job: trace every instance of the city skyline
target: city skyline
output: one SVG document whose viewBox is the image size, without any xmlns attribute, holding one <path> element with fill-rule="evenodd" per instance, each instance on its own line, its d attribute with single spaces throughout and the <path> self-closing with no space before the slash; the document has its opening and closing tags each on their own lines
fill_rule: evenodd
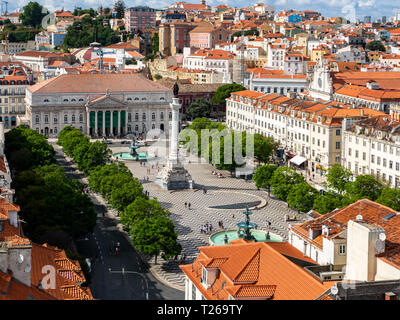
<svg viewBox="0 0 400 320">
<path fill-rule="evenodd" d="M 326 17 L 338 17 L 340 16 L 349 18 L 354 16 L 362 21 L 365 16 L 371 16 L 373 21 L 381 18 L 386 15 L 388 22 L 390 17 L 395 17 L 396 11 L 400 11 L 400 7 L 393 6 L 393 2 L 385 0 L 377 2 L 376 0 L 359 0 L 355 1 L 343 0 L 317 0 L 313 1 L 309 0 L 302 0 L 296 1 L 292 0 L 288 0 L 287 5 L 288 9 L 301 10 L 314 10 L 319 12 Z M 104 7 L 111 7 L 115 1 L 105 1 L 85 0 L 78 3 L 74 0 L 66 0 L 60 5 L 55 0 L 46 0 L 42 1 L 36 1 L 51 11 L 64 8 L 64 10 L 72 10 L 76 7 L 88 8 L 92 7 L 97 8 L 101 5 Z M 208 0 L 206 3 L 214 7 L 222 4 L 226 4 L 231 7 L 247 7 L 259 2 L 263 2 L 267 5 L 275 6 L 278 11 L 286 9 L 286 0 L 258 1 L 254 1 L 242 0 L 238 1 L 216 0 Z M 158 9 L 162 9 L 177 1 L 161 0 L 151 0 L 147 1 L 141 0 L 135 1 L 124 1 L 127 7 L 142 5 L 146 5 Z M 8 8 L 10 12 L 23 8 L 31 0 L 20 0 L 15 4 L 10 2 Z M 199 3 L 200 1 L 189 0 L 184 2 L 193 3 Z"/>
</svg>

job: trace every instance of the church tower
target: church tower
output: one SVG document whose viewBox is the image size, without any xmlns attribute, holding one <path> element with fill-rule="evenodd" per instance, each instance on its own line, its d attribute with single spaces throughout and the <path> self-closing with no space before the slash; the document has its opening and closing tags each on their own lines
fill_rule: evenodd
<svg viewBox="0 0 400 320">
<path fill-rule="evenodd" d="M 316 65 L 312 79 L 309 85 L 309 96 L 315 99 L 320 99 L 330 101 L 328 100 L 332 100 L 333 94 L 333 88 L 332 81 L 329 69 L 321 59 Z"/>
</svg>

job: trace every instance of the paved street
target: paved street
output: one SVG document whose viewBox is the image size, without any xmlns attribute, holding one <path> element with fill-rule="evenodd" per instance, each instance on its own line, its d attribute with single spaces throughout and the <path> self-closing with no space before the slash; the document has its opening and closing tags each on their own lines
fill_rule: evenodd
<svg viewBox="0 0 400 320">
<path fill-rule="evenodd" d="M 265 229 L 267 219 L 273 224 L 271 232 L 287 240 L 287 224 L 284 220 L 284 215 L 289 214 L 292 218 L 293 214 L 300 220 L 304 220 L 306 216 L 288 208 L 286 203 L 275 199 L 270 199 L 265 191 L 257 190 L 253 182 L 242 179 L 232 178 L 228 172 L 222 171 L 224 178 L 218 178 L 210 172 L 215 169 L 209 164 L 189 164 L 185 165 L 195 182 L 197 190 L 171 191 L 163 191 L 154 181 L 158 171 L 154 162 L 149 162 L 146 167 L 142 167 L 139 162 L 131 161 L 123 161 L 137 178 L 143 182 L 144 189 L 150 192 L 150 197 L 156 197 L 164 208 L 168 208 L 172 214 L 172 218 L 179 236 L 178 239 L 183 248 L 183 253 L 187 255 L 187 262 L 191 262 L 198 254 L 197 246 L 209 246 L 209 236 L 200 232 L 200 226 L 208 222 L 212 223 L 215 232 L 218 228 L 218 221 L 222 220 L 226 229 L 237 229 L 236 224 L 244 219 L 242 213 L 244 209 L 230 209 L 226 210 L 210 208 L 217 205 L 241 204 L 245 203 L 254 204 L 260 202 L 263 207 L 257 210 L 253 210 L 252 221 L 258 224 L 259 228 Z M 179 288 L 184 289 L 184 276 L 175 262 L 171 262 L 155 265 L 149 261 L 154 271 L 166 280 Z M 128 145 L 114 143 L 109 146 L 114 153 L 129 151 Z M 150 165 L 149 183 L 143 181 Z M 190 210 L 184 207 L 184 202 L 190 202 L 192 206 Z M 148 148 L 142 147 L 137 152 L 145 152 Z M 202 188 L 207 188 L 207 193 L 203 195 Z M 155 169 L 150 169 L 152 163 Z"/>
<path fill-rule="evenodd" d="M 91 258 L 92 263 L 91 270 L 92 283 L 90 287 L 92 291 L 93 295 L 96 299 L 141 300 L 149 299 L 154 300 L 158 299 L 177 300 L 184 299 L 184 293 L 160 282 L 152 275 L 132 246 L 125 233 L 121 230 L 121 226 L 115 216 L 104 204 L 103 200 L 98 195 L 90 194 L 95 205 L 95 209 L 98 215 L 98 219 L 93 234 L 76 241 L 79 253 L 84 256 Z M 82 179 L 84 177 L 75 171 L 76 166 L 66 160 L 60 148 L 54 144 L 54 140 L 49 142 L 55 147 L 57 160 L 59 165 L 63 166 L 68 176 L 72 178 Z M 120 254 L 116 255 L 110 252 L 109 247 L 120 241 L 121 249 Z"/>
</svg>

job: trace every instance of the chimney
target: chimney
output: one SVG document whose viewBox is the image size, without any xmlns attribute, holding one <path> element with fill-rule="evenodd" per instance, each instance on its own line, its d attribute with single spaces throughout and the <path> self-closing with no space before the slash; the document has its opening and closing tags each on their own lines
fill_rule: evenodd
<svg viewBox="0 0 400 320">
<path fill-rule="evenodd" d="M 377 266 L 377 260 L 376 255 L 385 252 L 385 230 L 380 226 L 376 224 L 370 224 L 360 220 L 353 221 L 349 219 L 347 231 L 347 236 L 346 279 L 357 281 L 375 281 Z"/>
</svg>

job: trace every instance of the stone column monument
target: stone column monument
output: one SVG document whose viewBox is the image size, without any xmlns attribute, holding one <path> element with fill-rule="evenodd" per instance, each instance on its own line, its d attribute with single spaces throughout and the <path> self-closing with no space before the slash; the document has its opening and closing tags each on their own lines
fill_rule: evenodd
<svg viewBox="0 0 400 320">
<path fill-rule="evenodd" d="M 178 155 L 179 145 L 178 139 L 179 129 L 179 110 L 181 107 L 178 97 L 179 88 L 176 82 L 173 89 L 174 93 L 173 101 L 170 105 L 172 112 L 172 121 L 170 139 L 170 148 L 166 166 L 161 170 L 155 182 L 160 185 L 163 189 L 168 190 L 191 189 L 193 188 L 193 182 L 192 178 L 185 168 L 180 160 Z"/>
</svg>

